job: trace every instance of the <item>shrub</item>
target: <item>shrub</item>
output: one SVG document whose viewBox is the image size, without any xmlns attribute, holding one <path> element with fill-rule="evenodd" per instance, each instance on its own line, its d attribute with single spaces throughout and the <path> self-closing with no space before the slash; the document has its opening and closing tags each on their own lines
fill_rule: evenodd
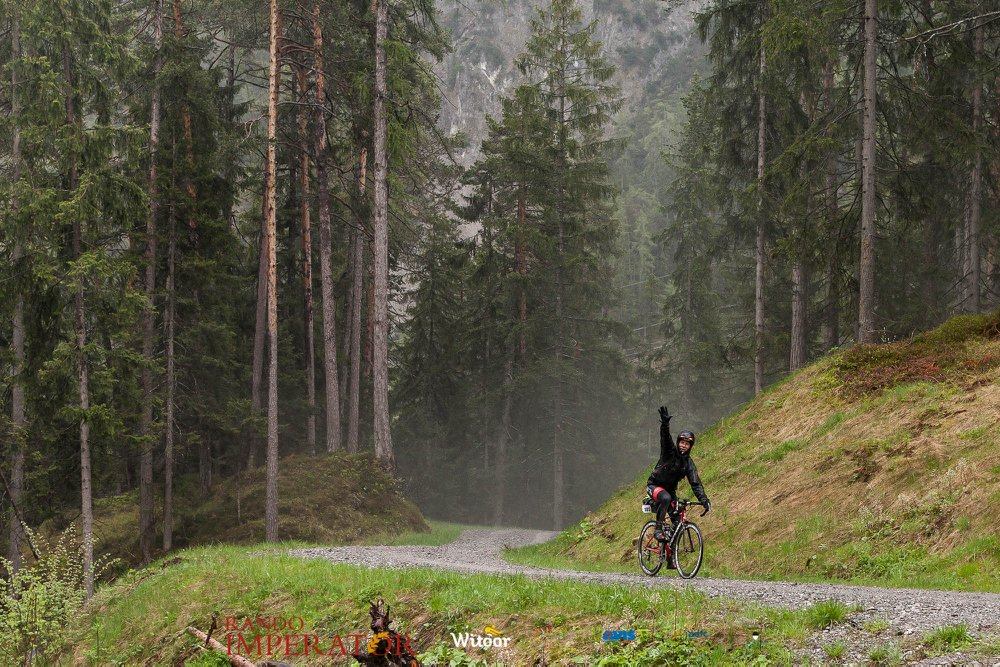
<svg viewBox="0 0 1000 667">
<path fill-rule="evenodd" d="M 85 599 L 82 546 L 72 525 L 48 545 L 39 545 L 40 552 L 38 561 L 30 566 L 25 566 L 8 578 L 0 581 L 0 664 L 21 664 L 27 661 L 48 658 L 61 647 L 68 620 L 78 612 Z M 95 562 L 95 578 L 109 566 L 109 561 Z M 0 564 L 6 572 L 12 572 L 12 563 L 0 557 Z M 37 541 L 37 537 L 31 533 L 30 538 Z"/>
</svg>

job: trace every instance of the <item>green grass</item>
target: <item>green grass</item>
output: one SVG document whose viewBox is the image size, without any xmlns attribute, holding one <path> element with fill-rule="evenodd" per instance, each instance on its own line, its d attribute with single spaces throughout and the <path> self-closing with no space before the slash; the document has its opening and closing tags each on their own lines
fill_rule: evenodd
<svg viewBox="0 0 1000 667">
<path fill-rule="evenodd" d="M 845 413 L 841 412 L 835 412 L 827 417 L 827 418 L 819 428 L 815 432 L 815 437 L 821 437 L 830 433 L 842 423 L 845 419 Z"/>
<path fill-rule="evenodd" d="M 871 634 L 880 634 L 889 628 L 890 624 L 886 619 L 876 618 L 865 622 L 862 627 Z"/>
<path fill-rule="evenodd" d="M 791 439 L 783 442 L 774 449 L 764 454 L 762 459 L 772 462 L 779 462 L 789 454 L 803 448 L 806 444 L 805 440 L 797 439 Z"/>
<path fill-rule="evenodd" d="M 420 531 L 408 530 L 400 533 L 378 534 L 362 539 L 360 543 L 371 545 L 406 545 L 439 546 L 455 541 L 463 530 L 476 527 L 461 524 L 432 520 L 427 520 L 430 531 Z"/>
<path fill-rule="evenodd" d="M 975 651 L 980 655 L 994 658 L 1000 655 L 1000 634 L 994 634 L 979 637 L 975 642 Z"/>
<path fill-rule="evenodd" d="M 879 667 L 895 667 L 903 663 L 903 658 L 900 648 L 895 643 L 888 643 L 875 648 L 869 653 L 869 660 L 875 665 Z"/>
<path fill-rule="evenodd" d="M 547 569 L 566 569 L 597 572 L 616 572 L 621 573 L 636 572 L 638 567 L 637 563 L 634 559 L 626 563 L 613 563 L 598 561 L 579 561 L 557 553 L 552 553 L 551 548 L 547 543 L 515 548 L 504 549 L 503 556 L 506 561 L 516 564 Z"/>
<path fill-rule="evenodd" d="M 194 647 L 198 642 L 182 632 L 188 624 L 206 630 L 213 618 L 300 617 L 305 628 L 321 636 L 367 630 L 369 601 L 381 597 L 389 604 L 397 629 L 410 635 L 419 650 L 449 654 L 449 631 L 479 631 L 490 623 L 512 638 L 517 664 L 565 661 L 581 656 L 586 664 L 663 664 L 663 660 L 684 655 L 690 664 L 746 664 L 758 659 L 780 663 L 791 661 L 790 649 L 799 646 L 815 625 L 814 612 L 784 610 L 714 599 L 689 589 L 655 589 L 485 575 L 469 575 L 421 569 L 375 570 L 315 560 L 302 560 L 259 545 L 201 547 L 179 552 L 173 558 L 127 574 L 114 583 L 103 587 L 70 629 L 71 641 L 62 654 L 62 663 L 85 661 L 91 664 L 173 664 L 199 656 L 194 664 L 209 665 L 213 659 Z M 636 628 L 642 639 L 627 647 L 601 643 L 600 634 L 609 627 Z M 690 638 L 690 631 L 704 631 L 704 638 Z M 761 633 L 759 642 L 749 641 L 754 631 Z M 215 635 L 225 644 L 224 628 Z"/>
<path fill-rule="evenodd" d="M 813 604 L 805 610 L 808 627 L 818 630 L 824 629 L 843 622 L 852 611 L 857 611 L 856 607 L 849 606 L 836 600 L 826 600 Z"/>
<path fill-rule="evenodd" d="M 834 660 L 838 660 L 843 657 L 846 651 L 846 645 L 843 641 L 838 641 L 822 645 L 822 648 L 827 657 Z"/>
<path fill-rule="evenodd" d="M 941 654 L 953 652 L 969 646 L 972 642 L 972 638 L 968 631 L 967 625 L 961 624 L 952 626 L 943 627 L 926 634 L 923 639 L 923 644 L 933 651 Z"/>
</svg>

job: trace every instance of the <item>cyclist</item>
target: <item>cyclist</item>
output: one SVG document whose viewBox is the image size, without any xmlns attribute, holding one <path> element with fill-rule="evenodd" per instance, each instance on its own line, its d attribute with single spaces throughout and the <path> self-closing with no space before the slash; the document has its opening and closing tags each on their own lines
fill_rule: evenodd
<svg viewBox="0 0 1000 667">
<path fill-rule="evenodd" d="M 661 420 L 660 429 L 660 456 L 647 481 L 647 490 L 651 498 L 658 503 L 657 520 L 661 526 L 665 515 L 669 513 L 672 522 L 676 522 L 676 510 L 677 486 L 681 479 L 686 477 L 695 495 L 703 505 L 706 514 L 711 508 L 711 504 L 705 492 L 694 463 L 690 456 L 690 452 L 695 442 L 695 434 L 687 429 L 678 434 L 676 443 L 672 440 L 669 423 L 672 418 L 666 406 L 660 406 L 659 411 Z M 658 528 L 654 535 L 657 540 L 665 539 L 662 528 Z"/>
</svg>

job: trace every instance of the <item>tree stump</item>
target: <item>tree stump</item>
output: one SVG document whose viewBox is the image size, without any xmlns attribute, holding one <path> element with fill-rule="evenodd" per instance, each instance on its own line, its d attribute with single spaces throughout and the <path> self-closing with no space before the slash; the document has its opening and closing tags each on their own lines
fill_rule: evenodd
<svg viewBox="0 0 1000 667">
<path fill-rule="evenodd" d="M 389 609 L 381 598 L 371 603 L 369 612 L 371 619 L 370 627 L 372 634 L 364 648 L 354 656 L 358 663 L 372 667 L 419 667 L 420 663 L 414 654 L 409 642 L 409 638 L 401 635 L 391 628 L 392 621 L 389 615 Z"/>
</svg>

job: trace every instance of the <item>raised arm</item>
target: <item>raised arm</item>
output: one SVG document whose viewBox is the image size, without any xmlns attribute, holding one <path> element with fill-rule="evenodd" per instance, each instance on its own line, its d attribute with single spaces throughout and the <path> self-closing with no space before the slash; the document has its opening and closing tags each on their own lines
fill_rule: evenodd
<svg viewBox="0 0 1000 667">
<path fill-rule="evenodd" d="M 664 461 L 670 458 L 674 455 L 675 451 L 673 439 L 670 430 L 669 423 L 672 417 L 665 406 L 660 406 L 659 411 L 661 420 L 660 429 L 660 462 Z"/>
</svg>

